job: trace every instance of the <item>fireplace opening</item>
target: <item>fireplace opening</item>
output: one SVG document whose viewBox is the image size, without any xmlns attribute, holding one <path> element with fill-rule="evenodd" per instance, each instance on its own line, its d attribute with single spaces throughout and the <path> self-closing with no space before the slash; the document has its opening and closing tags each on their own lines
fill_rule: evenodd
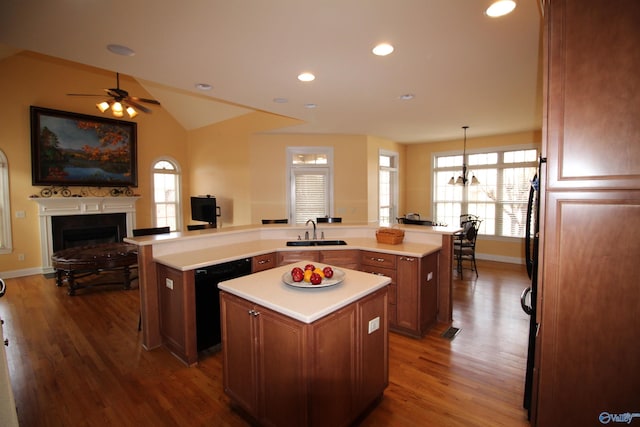
<svg viewBox="0 0 640 427">
<path fill-rule="evenodd" d="M 105 243 L 122 242 L 126 234 L 126 214 L 122 213 L 115 213 L 111 214 L 72 215 L 64 216 L 56 216 L 52 217 L 52 243 L 54 252 L 60 250 L 75 247 Z"/>
</svg>

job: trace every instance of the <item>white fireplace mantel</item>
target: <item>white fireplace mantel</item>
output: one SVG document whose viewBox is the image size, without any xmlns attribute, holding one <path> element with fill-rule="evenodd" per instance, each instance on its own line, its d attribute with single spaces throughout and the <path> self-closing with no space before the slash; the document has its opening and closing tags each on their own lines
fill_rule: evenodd
<svg viewBox="0 0 640 427">
<path fill-rule="evenodd" d="M 51 257 L 53 253 L 52 224 L 51 218 L 54 216 L 71 215 L 84 215 L 118 213 L 126 213 L 126 227 L 128 236 L 132 235 L 132 231 L 135 227 L 135 214 L 136 210 L 135 205 L 139 197 L 67 197 L 35 198 L 29 199 L 39 204 L 38 214 L 40 219 L 40 231 L 41 245 L 42 267 L 43 273 L 52 273 L 54 270 L 51 263 Z"/>
</svg>

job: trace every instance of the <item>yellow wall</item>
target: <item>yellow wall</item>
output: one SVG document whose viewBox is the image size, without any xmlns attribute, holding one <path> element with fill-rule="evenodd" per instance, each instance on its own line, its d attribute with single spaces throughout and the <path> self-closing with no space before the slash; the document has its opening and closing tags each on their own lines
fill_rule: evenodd
<svg viewBox="0 0 640 427">
<path fill-rule="evenodd" d="M 432 218 L 432 158 L 434 153 L 445 152 L 461 153 L 463 149 L 463 139 L 425 144 L 412 144 L 406 146 L 406 207 L 408 212 L 417 212 L 426 218 Z M 471 152 L 476 149 L 504 147 L 527 144 L 541 149 L 541 131 L 536 131 L 475 138 L 467 138 L 467 151 Z M 477 251 L 485 257 L 500 259 L 504 257 L 513 258 L 524 258 L 524 247 L 521 239 L 495 238 L 483 237 L 478 239 Z"/>
<path fill-rule="evenodd" d="M 367 147 L 367 139 L 363 136 L 341 135 L 281 134 L 257 134 L 252 136 L 250 147 L 250 168 L 252 172 L 251 187 L 251 201 L 252 223 L 259 223 L 262 218 L 287 218 L 286 193 L 286 176 L 287 172 L 286 159 L 286 148 L 290 146 L 333 146 L 334 158 L 334 210 L 333 215 L 342 217 L 344 222 L 362 222 L 368 220 L 367 197 L 367 159 L 365 155 Z"/>
<path fill-rule="evenodd" d="M 30 114 L 28 109 L 31 105 L 97 116 L 101 114 L 95 107 L 96 99 L 83 97 L 68 97 L 66 93 L 100 93 L 100 89 L 115 86 L 115 73 L 31 53 L 23 52 L 0 61 L 0 91 L 2 98 L 0 105 L 0 148 L 8 158 L 9 172 L 13 253 L 0 255 L 0 271 L 22 270 L 41 266 L 40 235 L 37 204 L 28 199 L 30 195 L 38 194 L 43 187 L 31 186 Z M 141 227 L 152 226 L 149 188 L 151 175 L 151 161 L 162 155 L 168 155 L 176 159 L 184 167 L 188 166 L 186 152 L 182 148 L 186 144 L 187 133 L 173 118 L 160 108 L 154 108 L 153 115 L 140 114 L 135 120 L 138 124 L 138 188 L 133 190 L 143 196 L 137 203 L 136 226 Z M 131 78 L 123 77 L 120 86 L 139 96 L 150 97 L 148 93 Z M 15 211 L 25 211 L 25 218 L 16 218 Z M 24 261 L 18 261 L 18 254 L 24 254 Z M 188 180 L 184 183 L 188 189 Z"/>
<path fill-rule="evenodd" d="M 150 115 L 140 114 L 135 120 L 138 124 L 138 188 L 133 190 L 142 197 L 137 202 L 136 227 L 149 227 L 153 225 L 150 186 L 152 162 L 163 156 L 175 159 L 183 169 L 182 192 L 184 224 L 191 223 L 188 196 L 207 194 L 216 195 L 222 208 L 222 225 L 259 223 L 261 218 L 283 218 L 287 216 L 286 195 L 286 146 L 330 146 L 334 148 L 334 215 L 341 216 L 345 222 L 375 222 L 378 218 L 378 156 L 381 149 L 399 152 L 399 213 L 416 212 L 431 217 L 431 157 L 434 152 L 462 151 L 462 140 L 407 145 L 376 137 L 359 135 L 325 135 L 264 133 L 296 125 L 297 120 L 263 112 L 256 112 L 199 129 L 188 132 L 159 106 Z M 30 124 L 29 109 L 31 105 L 99 116 L 92 98 L 68 97 L 65 93 L 100 93 L 100 88 L 114 87 L 115 73 L 32 53 L 23 52 L 0 61 L 0 148 L 8 158 L 9 170 L 13 253 L 0 255 L 0 272 L 36 269 L 41 266 L 39 242 L 40 236 L 37 206 L 28 196 L 40 193 L 41 187 L 31 186 Z M 540 142 L 540 131 L 483 138 L 468 138 L 468 149 L 514 145 Z M 483 239 L 479 244 L 479 251 L 493 256 L 520 257 L 522 250 L 522 242 L 505 242 L 498 239 Z M 132 93 L 145 97 L 151 97 L 134 79 L 124 76 L 121 80 L 121 86 Z M 16 218 L 15 211 L 25 211 L 25 218 Z M 18 262 L 18 254 L 24 254 L 26 260 Z"/>
</svg>

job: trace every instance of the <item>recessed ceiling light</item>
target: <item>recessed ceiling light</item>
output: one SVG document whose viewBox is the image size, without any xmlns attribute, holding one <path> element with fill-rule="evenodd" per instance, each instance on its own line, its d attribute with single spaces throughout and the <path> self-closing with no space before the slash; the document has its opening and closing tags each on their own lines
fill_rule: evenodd
<svg viewBox="0 0 640 427">
<path fill-rule="evenodd" d="M 498 0 L 489 6 L 485 12 L 487 16 L 492 17 L 500 17 L 506 15 L 510 13 L 515 9 L 516 5 L 515 1 L 511 0 Z"/>
<path fill-rule="evenodd" d="M 275 103 L 287 103 L 288 101 L 288 99 L 283 97 L 277 97 L 273 99 L 274 104 Z"/>
<path fill-rule="evenodd" d="M 308 103 L 304 104 L 304 107 L 308 109 L 313 109 L 317 108 L 317 104 L 313 103 Z"/>
<path fill-rule="evenodd" d="M 414 95 L 409 93 L 408 94 L 404 94 L 399 96 L 399 99 L 404 100 L 412 100 L 414 97 Z"/>
<path fill-rule="evenodd" d="M 127 56 L 134 56 L 135 52 L 131 49 L 125 46 L 116 44 L 109 44 L 108 46 L 107 44 L 107 49 L 111 52 L 118 55 Z"/>
<path fill-rule="evenodd" d="M 195 86 L 198 90 L 204 91 L 208 91 L 212 89 L 212 87 L 210 84 L 204 83 L 196 83 Z"/>
<path fill-rule="evenodd" d="M 309 82 L 314 80 L 315 78 L 315 77 L 312 73 L 306 72 L 305 72 L 298 75 L 298 80 L 304 82 Z"/>
<path fill-rule="evenodd" d="M 381 43 L 374 47 L 372 50 L 373 53 L 378 56 L 386 56 L 390 54 L 394 51 L 394 47 L 391 45 L 387 43 Z"/>
</svg>

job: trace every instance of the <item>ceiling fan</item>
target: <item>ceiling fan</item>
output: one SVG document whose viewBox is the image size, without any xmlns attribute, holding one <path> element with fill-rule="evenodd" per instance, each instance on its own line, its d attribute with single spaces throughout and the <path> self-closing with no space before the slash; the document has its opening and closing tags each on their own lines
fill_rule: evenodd
<svg viewBox="0 0 640 427">
<path fill-rule="evenodd" d="M 136 109 L 146 113 L 152 113 L 152 110 L 140 104 L 141 103 L 146 103 L 160 106 L 159 102 L 155 100 L 130 96 L 126 90 L 120 88 L 119 83 L 119 73 L 116 73 L 116 88 L 103 89 L 111 99 L 107 101 L 99 102 L 96 106 L 101 112 L 105 112 L 109 107 L 115 117 L 122 117 L 125 110 L 131 118 L 135 117 L 138 113 Z M 83 94 L 71 93 L 67 96 L 106 96 L 101 94 Z"/>
</svg>

